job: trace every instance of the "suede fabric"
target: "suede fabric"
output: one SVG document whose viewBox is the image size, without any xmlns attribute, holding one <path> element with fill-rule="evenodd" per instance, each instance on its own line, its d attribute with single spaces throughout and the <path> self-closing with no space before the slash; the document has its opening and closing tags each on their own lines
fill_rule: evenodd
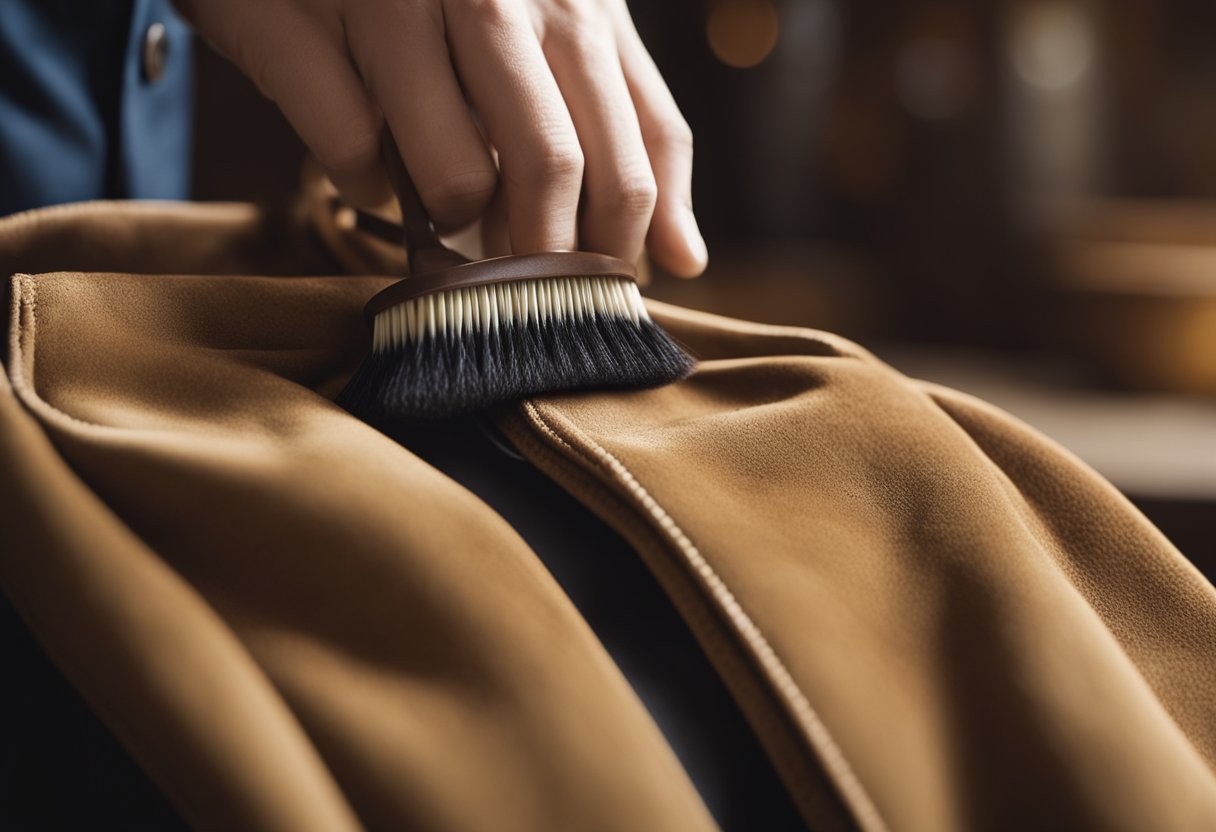
<svg viewBox="0 0 1216 832">
<path fill-rule="evenodd" d="M 96 204 L 34 212 L 0 221 L 0 267 L 9 280 L 6 376 L 0 380 L 0 585 L 56 663 L 192 824 L 203 830 L 698 830 L 714 824 L 661 734 L 573 605 L 517 533 L 476 496 L 330 401 L 367 347 L 361 304 L 394 278 L 338 275 L 344 268 L 393 274 L 397 256 L 330 222 L 270 221 L 250 207 Z M 825 333 L 752 325 L 654 303 L 653 315 L 702 360 L 692 379 L 657 391 L 567 395 L 503 408 L 499 423 L 525 456 L 624 535 L 655 574 L 730 689 L 811 828 L 882 830 L 1026 829 L 1183 830 L 1216 828 L 1216 592 L 1125 499 L 1075 458 L 1001 412 L 961 394 L 908 379 L 849 342 Z"/>
</svg>

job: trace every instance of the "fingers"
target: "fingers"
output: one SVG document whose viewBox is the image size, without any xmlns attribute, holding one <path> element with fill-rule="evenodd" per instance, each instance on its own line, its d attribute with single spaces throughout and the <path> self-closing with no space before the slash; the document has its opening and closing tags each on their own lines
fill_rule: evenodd
<svg viewBox="0 0 1216 832">
<path fill-rule="evenodd" d="M 346 17 L 347 38 L 356 63 L 375 100 L 380 104 L 410 175 L 435 225 L 442 230 L 464 227 L 481 215 L 495 192 L 498 173 L 484 141 L 467 106 L 454 71 L 445 38 L 443 15 L 433 3 L 366 2 L 349 5 Z"/>
<path fill-rule="evenodd" d="M 512 248 L 515 254 L 577 248 L 578 202 L 583 173 L 583 156 L 573 122 L 524 8 L 517 0 L 466 0 L 446 5 L 449 42 L 461 77 L 498 156 Z"/>
<path fill-rule="evenodd" d="M 512 250 L 508 221 L 505 190 L 499 188 L 481 220 L 481 226 L 480 230 L 483 256 L 488 257 L 496 257 L 511 254 Z"/>
<path fill-rule="evenodd" d="M 692 277 L 703 270 L 707 254 L 691 209 L 692 136 L 632 24 L 623 0 L 605 0 L 612 20 L 597 18 L 601 2 L 564 0 L 537 7 L 535 28 L 523 0 L 364 0 L 360 3 L 306 4 L 269 0 L 257 3 L 188 3 L 195 26 L 276 102 L 350 202 L 370 207 L 390 196 L 378 161 L 382 109 L 423 200 L 440 228 L 454 229 L 483 214 L 500 184 L 491 230 L 506 226 L 513 253 L 577 248 L 581 229 L 584 247 L 636 260 L 643 236 L 656 260 L 671 272 Z M 456 74 L 462 79 L 499 160 L 498 170 L 465 102 Z M 579 200 L 584 184 L 584 152 L 587 159 L 585 205 L 580 229 Z"/>
<path fill-rule="evenodd" d="M 657 202 L 647 237 L 648 250 L 656 261 L 674 275 L 694 278 L 705 270 L 708 254 L 693 213 L 691 191 L 693 150 L 692 134 L 653 61 L 641 41 L 622 3 L 614 6 L 621 63 L 627 81 L 658 189 Z"/>
<path fill-rule="evenodd" d="M 197 28 L 276 103 L 349 202 L 366 208 L 382 204 L 390 194 L 379 163 L 380 114 L 343 50 L 340 24 L 336 29 L 288 4 L 249 4 L 241 15 L 226 14 L 221 4 L 196 3 L 192 16 Z"/>
<path fill-rule="evenodd" d="M 639 259 L 655 205 L 658 189 L 618 54 L 611 21 L 591 3 L 580 5 L 543 28 L 540 34 L 543 50 L 568 107 L 585 159 L 583 211 L 580 223 L 580 248 L 615 255 L 632 263 Z"/>
</svg>

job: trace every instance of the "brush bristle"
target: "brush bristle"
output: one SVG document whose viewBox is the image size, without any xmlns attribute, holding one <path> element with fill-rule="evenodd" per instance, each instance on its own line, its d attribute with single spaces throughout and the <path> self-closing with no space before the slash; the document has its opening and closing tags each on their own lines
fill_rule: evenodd
<svg viewBox="0 0 1216 832">
<path fill-rule="evenodd" d="M 437 419 L 535 395 L 578 389 L 655 387 L 683 378 L 693 369 L 693 360 L 649 317 L 635 282 L 621 277 L 597 276 L 522 280 L 434 293 L 383 310 L 374 318 L 373 349 L 339 396 L 340 405 L 370 423 Z"/>
</svg>

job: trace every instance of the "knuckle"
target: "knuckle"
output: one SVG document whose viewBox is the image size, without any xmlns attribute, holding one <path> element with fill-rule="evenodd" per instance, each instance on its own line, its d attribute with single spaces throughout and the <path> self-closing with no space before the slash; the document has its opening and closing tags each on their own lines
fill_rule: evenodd
<svg viewBox="0 0 1216 832">
<path fill-rule="evenodd" d="M 525 163 L 522 173 L 522 184 L 540 188 L 569 187 L 581 182 L 584 169 L 584 157 L 576 142 L 568 141 L 550 141 Z"/>
<path fill-rule="evenodd" d="M 492 198 L 497 184 L 497 176 L 493 170 L 486 168 L 463 171 L 449 175 L 437 184 L 426 189 L 422 194 L 423 201 L 432 213 L 438 217 L 457 220 L 474 219 L 482 213 Z"/>
<path fill-rule="evenodd" d="M 673 119 L 664 120 L 658 127 L 655 138 L 660 145 L 669 150 L 691 156 L 693 152 L 694 140 L 692 130 L 682 117 L 677 117 Z"/>
<path fill-rule="evenodd" d="M 640 218 L 652 216 L 656 204 L 658 191 L 653 175 L 629 177 L 621 181 L 618 185 L 613 196 L 613 206 L 618 213 L 629 218 Z"/>
<path fill-rule="evenodd" d="M 605 37 L 611 35 L 611 21 L 606 12 L 596 4 L 586 2 L 586 0 L 549 0 L 553 9 L 544 24 L 546 38 L 552 38 L 571 46 L 581 48 L 588 48 L 593 44 L 602 43 Z"/>
<path fill-rule="evenodd" d="M 517 0 L 461 0 L 461 4 L 466 12 L 483 24 L 491 24 L 500 23 L 511 18 L 515 11 Z"/>
</svg>

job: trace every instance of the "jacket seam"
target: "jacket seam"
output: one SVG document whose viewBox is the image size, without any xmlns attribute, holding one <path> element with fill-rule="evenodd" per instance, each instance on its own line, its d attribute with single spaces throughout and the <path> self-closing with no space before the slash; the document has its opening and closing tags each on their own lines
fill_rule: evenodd
<svg viewBox="0 0 1216 832">
<path fill-rule="evenodd" d="M 97 427 L 59 410 L 41 398 L 35 389 L 32 375 L 27 373 L 27 362 L 32 370 L 36 354 L 37 316 L 37 296 L 36 285 L 30 275 L 15 276 L 14 285 L 16 292 L 14 308 L 9 375 L 14 390 L 27 405 L 85 427 Z M 28 314 L 28 323 L 24 319 Z"/>
<path fill-rule="evenodd" d="M 666 589 L 712 661 L 717 660 L 740 666 L 752 661 L 747 646 L 729 635 L 720 612 L 713 600 L 697 589 L 694 580 L 687 580 L 686 587 Z M 626 499 L 601 486 L 591 493 L 584 493 L 579 499 L 611 523 L 616 522 L 627 528 L 652 529 L 646 518 L 630 507 Z M 758 715 L 752 729 L 758 733 L 773 729 L 778 719 L 787 733 L 789 724 L 796 724 L 786 708 L 764 715 L 765 706 L 772 703 L 771 695 L 766 698 L 763 691 L 765 681 L 762 676 L 741 688 L 731 687 L 732 695 L 740 705 L 754 704 Z M 797 751 L 783 743 L 763 743 L 766 752 L 778 768 L 780 777 L 782 768 L 792 772 L 803 771 L 808 764 L 817 766 L 818 773 L 823 773 L 823 767 L 813 749 L 808 752 L 804 742 Z M 639 549 L 640 554 L 662 584 L 666 579 L 690 577 L 680 562 L 667 558 L 648 559 Z M 555 437 L 571 453 L 582 458 L 582 451 Z M 544 442 L 529 435 L 524 440 L 538 448 L 544 448 Z M 840 800 L 830 776 L 824 775 L 836 799 Z M 657 547 L 664 548 L 663 538 L 656 538 Z M 745 714 L 745 719 L 752 724 L 754 715 Z M 718 667 L 720 675 L 728 672 Z M 628 532 L 621 532 L 628 539 Z"/>
<path fill-rule="evenodd" d="M 8 241 L 20 233 L 27 233 L 31 227 L 36 227 L 46 222 L 64 218 L 71 218 L 79 215 L 100 214 L 109 209 L 118 208 L 133 215 L 148 216 L 177 208 L 188 208 L 192 212 L 196 211 L 200 204 L 179 200 L 91 200 L 82 202 L 66 203 L 32 208 L 0 218 L 0 242 Z M 238 206 L 245 207 L 247 203 L 231 202 L 210 203 L 205 210 Z"/>
<path fill-rule="evenodd" d="M 10 334 L 10 350 L 8 374 L 13 390 L 26 407 L 46 418 L 91 431 L 111 432 L 117 430 L 112 426 L 88 421 L 61 410 L 42 397 L 37 391 L 32 373 L 26 374 L 26 364 L 27 360 L 32 371 L 36 359 L 37 315 L 37 284 L 31 275 L 21 274 L 14 276 L 14 290 L 12 324 L 13 330 Z M 28 311 L 28 325 L 23 323 L 21 310 Z"/>
<path fill-rule="evenodd" d="M 557 432 L 531 400 L 523 403 L 532 419 L 549 437 L 587 462 L 603 465 L 643 506 L 700 577 L 722 609 L 754 651 L 762 666 L 794 712 L 795 718 L 815 748 L 822 763 L 836 784 L 859 825 L 870 832 L 886 832 L 889 828 L 841 749 L 771 645 L 725 583 L 671 516 L 637 480 L 625 465 L 603 446 L 573 426 L 571 430 L 591 448 L 591 455 L 573 445 Z"/>
</svg>

